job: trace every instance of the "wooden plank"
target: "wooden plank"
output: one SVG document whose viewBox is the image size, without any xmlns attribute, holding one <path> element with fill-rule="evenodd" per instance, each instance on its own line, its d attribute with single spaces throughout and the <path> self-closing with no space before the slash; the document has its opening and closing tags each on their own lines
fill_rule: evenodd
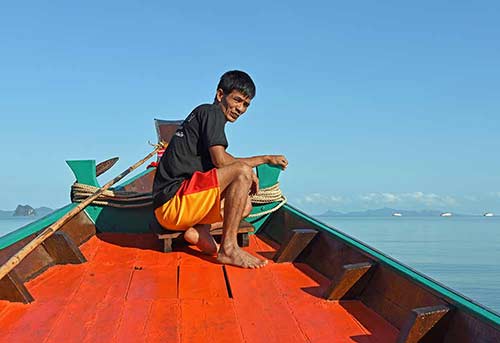
<svg viewBox="0 0 500 343">
<path fill-rule="evenodd" d="M 180 342 L 180 303 L 178 299 L 164 299 L 153 301 L 143 335 L 145 342 Z"/>
<path fill-rule="evenodd" d="M 423 287 L 407 279 L 385 266 L 379 265 L 374 272 L 370 279 L 369 284 L 362 292 L 359 297 L 366 305 L 381 315 L 393 325 L 398 328 L 401 329 L 405 323 L 408 313 L 413 309 L 418 307 L 433 306 L 438 304 L 445 305 L 445 301 L 435 296 Z"/>
<path fill-rule="evenodd" d="M 282 243 L 274 258 L 277 263 L 289 262 L 293 262 L 310 242 L 317 234 L 317 230 L 309 229 L 292 229 L 288 240 Z"/>
<path fill-rule="evenodd" d="M 157 234 L 159 239 L 172 238 L 172 239 L 177 238 L 183 235 L 184 231 L 170 231 L 170 232 L 154 224 L 154 222 L 149 225 L 151 226 L 150 227 L 151 231 Z M 247 224 L 249 225 L 240 226 L 238 230 L 238 233 L 252 233 L 254 230 L 253 226 L 250 225 L 252 224 Z M 220 227 L 219 229 L 215 229 L 210 231 L 211 236 L 218 236 L 222 235 L 223 231 Z"/>
<path fill-rule="evenodd" d="M 328 301 L 322 298 L 330 283 L 329 279 L 306 264 L 300 263 L 281 263 L 268 266 L 280 295 L 284 298 L 299 326 L 302 331 L 311 342 L 325 342 L 348 341 L 352 340 L 362 342 L 377 342 L 381 343 L 394 342 L 399 331 L 381 317 L 358 301 Z M 259 251 L 271 251 L 273 247 L 257 238 L 256 242 Z M 361 314 L 363 320 L 357 319 Z M 359 310 L 356 312 L 352 311 L 353 308 Z M 365 321 L 367 317 L 369 322 Z"/>
<path fill-rule="evenodd" d="M 17 274 L 22 281 L 29 281 L 42 273 L 50 267 L 55 264 L 54 260 L 47 251 L 44 246 L 38 246 L 15 268 Z M 80 245 L 95 234 L 95 226 L 89 219 L 85 213 L 81 212 L 73 218 L 61 228 L 59 232 L 65 232 L 74 241 L 76 246 Z M 18 242 L 4 249 L 0 253 L 0 263 L 4 262 L 11 256 L 29 242 L 37 236 L 35 234 L 29 236 Z"/>
<path fill-rule="evenodd" d="M 112 342 L 116 333 L 125 304 L 124 298 L 119 296 L 115 296 L 109 291 L 103 300 L 94 307 L 94 314 L 82 325 L 85 329 L 83 342 L 90 342 L 94 343 L 101 342 L 103 343 Z"/>
<path fill-rule="evenodd" d="M 56 264 L 78 264 L 83 263 L 87 261 L 86 259 L 80 250 L 66 233 L 62 231 L 58 231 L 44 241 L 42 245 L 47 251 Z"/>
<path fill-rule="evenodd" d="M 240 328 L 241 322 L 239 322 L 233 307 L 233 303 L 231 299 L 217 298 L 211 299 L 181 299 L 181 332 L 182 342 L 198 342 L 229 343 L 244 342 Z M 258 342 L 254 340 L 245 340 L 248 342 Z M 246 317 L 240 317 L 244 322 Z"/>
<path fill-rule="evenodd" d="M 14 271 L 11 271 L 0 280 L 0 299 L 14 302 L 31 303 L 34 299 L 26 288 L 21 280 Z"/>
<path fill-rule="evenodd" d="M 450 307 L 443 305 L 439 305 L 435 306 L 431 306 L 413 309 L 409 315 L 404 325 L 401 329 L 397 341 L 399 343 L 417 343 L 450 311 Z"/>
<path fill-rule="evenodd" d="M 143 193 L 152 192 L 152 188 L 155 175 L 155 170 L 157 169 L 153 169 L 153 170 L 146 174 L 145 174 L 131 182 L 122 187 L 121 190 L 126 191 L 141 193 Z"/>
<path fill-rule="evenodd" d="M 333 280 L 325 293 L 325 298 L 329 300 L 339 300 L 344 298 L 345 296 L 352 288 L 372 267 L 373 263 L 369 262 L 360 263 L 344 265 L 342 274 L 341 274 Z"/>
<path fill-rule="evenodd" d="M 7 260 L 3 265 L 0 265 L 0 279 L 7 275 L 11 271 L 27 256 L 48 238 L 54 234 L 58 230 L 68 221 L 96 199 L 101 194 L 111 187 L 112 185 L 120 180 L 146 161 L 148 159 L 154 155 L 155 153 L 163 144 L 160 142 L 155 148 L 154 150 L 141 160 L 137 162 L 98 190 L 55 222 L 43 230 L 31 241 Z"/>
<path fill-rule="evenodd" d="M 270 238 L 264 234 L 258 233 L 260 234 L 250 236 L 250 247 L 254 246 L 253 247 L 254 251 L 271 262 L 274 262 L 274 257 L 276 253 L 280 246 Z"/>
<path fill-rule="evenodd" d="M 2 318 L 2 337 L 7 342 L 24 342 L 33 341 L 34 337 L 39 341 L 43 341 L 49 334 L 56 323 L 64 307 L 75 293 L 84 273 L 85 269 L 83 265 L 77 265 L 73 266 L 55 266 L 37 278 L 26 283 L 36 300 L 28 306 L 22 305 L 23 311 L 15 311 L 9 314 L 8 318 Z M 18 304 L 11 303 L 13 306 Z"/>
<path fill-rule="evenodd" d="M 276 284 L 281 293 L 288 298 L 303 298 L 307 301 L 314 301 L 319 300 L 325 304 L 330 303 L 323 299 L 323 295 L 330 283 L 329 279 L 314 270 L 306 264 L 300 263 L 282 263 L 284 264 L 273 265 L 271 270 Z"/>
<path fill-rule="evenodd" d="M 252 224 L 245 221 L 241 221 L 238 228 L 238 233 L 252 233 L 254 232 L 254 228 Z M 210 231 L 211 235 L 214 236 L 218 236 L 222 235 L 223 231 L 222 227 L 217 229 L 214 229 Z"/>
<path fill-rule="evenodd" d="M 104 233 L 98 235 L 99 243 L 99 247 L 92 260 L 88 262 L 94 266 L 105 266 L 116 265 L 117 268 L 128 268 L 133 266 L 140 250 L 135 248 L 147 248 L 147 246 L 143 246 L 141 239 L 141 235 L 131 234 L 124 234 Z"/>
<path fill-rule="evenodd" d="M 40 274 L 55 263 L 47 252 L 42 246 L 38 246 L 35 250 L 30 253 L 20 264 L 16 266 L 15 271 L 20 280 L 27 281 Z M 0 263 L 5 261 L 35 237 L 35 235 L 31 235 L 17 242 L 6 248 L 0 251 Z"/>
<path fill-rule="evenodd" d="M 290 310 L 285 300 L 281 295 L 274 282 L 270 269 L 273 265 L 260 269 L 256 270 L 251 270 L 228 266 L 226 268 L 233 295 L 235 311 L 239 321 L 244 340 L 248 342 L 302 342 L 307 341 L 307 337 L 302 332 Z"/>
<path fill-rule="evenodd" d="M 210 263 L 200 263 L 194 264 L 193 263 L 185 264 L 181 262 L 179 270 L 179 298 L 184 299 L 202 299 L 225 298 L 229 297 L 223 270 L 222 265 Z"/>
<path fill-rule="evenodd" d="M 122 310 L 123 301 L 130 277 L 130 274 L 122 270 L 114 270 L 108 269 L 102 275 L 100 271 L 95 270 L 85 279 L 70 303 L 68 303 L 60 313 L 60 317 L 49 336 L 49 341 L 62 342 L 69 336 L 75 341 L 83 341 L 85 337 L 94 335 L 96 323 L 106 317 L 117 320 Z M 114 298 L 120 298 L 120 301 L 113 301 Z"/>
<path fill-rule="evenodd" d="M 343 307 L 349 314 L 364 330 L 368 335 L 370 343 L 380 343 L 395 342 L 399 334 L 399 330 L 393 326 L 381 316 L 371 309 L 369 308 L 360 301 L 354 300 L 338 301 L 339 306 Z"/>
<path fill-rule="evenodd" d="M 132 275 L 137 249 L 129 249 L 113 245 L 102 241 L 93 261 L 89 263 L 83 280 L 72 299 L 60 313 L 58 320 L 48 338 L 49 341 L 63 342 L 70 336 L 74 341 L 82 341 L 87 337 L 95 336 L 97 322 L 107 316 L 117 321 L 123 309 L 123 303 Z"/>
<path fill-rule="evenodd" d="M 149 223 L 149 228 L 151 232 L 152 232 L 156 235 L 158 239 L 163 241 L 162 250 L 164 253 L 168 253 L 172 252 L 172 244 L 173 240 L 178 238 L 182 238 L 184 231 L 170 231 L 163 229 L 155 218 Z"/>
<path fill-rule="evenodd" d="M 364 255 L 342 242 L 337 240 L 326 232 L 319 232 L 316 236 L 313 242 L 306 247 L 300 257 L 299 262 L 304 262 L 331 279 L 343 272 L 343 266 L 347 264 L 353 264 L 365 262 L 371 258 L 365 255 Z"/>
<path fill-rule="evenodd" d="M 96 228 L 94 224 L 90 219 L 86 213 L 82 211 L 74 217 L 67 222 L 60 230 L 64 232 L 69 236 L 76 246 L 80 246 L 87 241 L 96 234 Z"/>
<path fill-rule="evenodd" d="M 291 227 L 301 227 L 303 228 L 308 226 L 288 226 L 287 218 L 285 218 L 285 211 L 281 208 L 272 214 L 268 219 L 264 225 L 260 228 L 259 233 L 266 235 L 271 239 L 279 243 L 285 241 L 287 237 L 288 231 Z"/>
<path fill-rule="evenodd" d="M 285 299 L 301 330 L 306 336 L 310 342 L 345 342 L 353 341 L 366 342 L 376 342 L 375 337 L 362 325 L 353 316 L 341 303 L 334 301 L 328 301 L 322 298 L 325 290 L 329 284 L 329 280 L 325 277 L 304 264 L 294 264 L 285 263 L 272 265 L 271 270 L 280 293 Z M 390 342 L 391 336 L 381 335 L 377 332 L 380 342 Z M 380 322 L 385 323 L 381 317 Z M 388 323 L 384 324 L 389 327 Z"/>
<path fill-rule="evenodd" d="M 76 292 L 87 273 L 87 265 L 59 265 L 50 269 L 45 273 L 26 283 L 26 287 L 29 289 L 36 301 L 49 302 L 52 300 L 57 300 L 68 301 Z"/>
<path fill-rule="evenodd" d="M 1 319 L 4 312 L 5 311 L 11 306 L 8 305 L 12 304 L 12 303 L 6 300 L 0 300 L 0 319 Z"/>
<path fill-rule="evenodd" d="M 25 316 L 28 309 L 28 307 L 21 303 L 9 303 L 9 305 L 2 313 L 0 318 L 1 322 L 1 331 L 0 338 L 2 342 L 13 342 L 4 340 L 4 337 L 18 334 L 15 329 L 19 320 Z"/>
<path fill-rule="evenodd" d="M 82 253 L 86 258 L 88 261 L 92 261 L 100 246 L 100 244 L 101 240 L 96 236 L 92 236 L 89 240 L 85 242 L 81 245 L 79 247 Z"/>
<path fill-rule="evenodd" d="M 177 298 L 177 283 L 178 277 L 177 273 L 178 269 L 176 263 L 163 266 L 145 267 L 136 267 L 133 272 L 129 288 L 126 297 L 127 300 L 152 300 Z"/>
<path fill-rule="evenodd" d="M 114 336 L 114 342 L 127 343 L 145 342 L 144 333 L 150 314 L 153 302 L 152 300 L 129 300 L 124 303 L 124 306 L 117 330 Z"/>
<path fill-rule="evenodd" d="M 500 331 L 498 326 L 488 324 L 471 314 L 464 311 L 457 310 L 438 323 L 434 329 L 428 334 L 429 338 L 427 337 L 424 339 L 430 342 L 435 333 L 439 335 L 443 333 L 440 330 L 441 322 L 445 322 L 444 329 L 446 334 L 443 342 L 448 343 L 470 343 L 472 337 L 481 337 L 484 342 L 500 342 Z"/>
<path fill-rule="evenodd" d="M 150 232 L 151 231 L 157 235 L 158 239 L 163 240 L 163 252 L 172 252 L 172 243 L 176 240 L 181 240 L 185 231 L 171 231 L 164 229 L 155 219 L 149 223 Z M 248 234 L 254 232 L 254 227 L 249 223 L 245 221 L 241 221 L 238 231 L 238 244 L 243 247 L 247 247 L 249 242 L 248 238 Z M 221 236 L 223 232 L 222 228 L 218 228 L 210 231 L 211 235 L 215 237 Z"/>
</svg>

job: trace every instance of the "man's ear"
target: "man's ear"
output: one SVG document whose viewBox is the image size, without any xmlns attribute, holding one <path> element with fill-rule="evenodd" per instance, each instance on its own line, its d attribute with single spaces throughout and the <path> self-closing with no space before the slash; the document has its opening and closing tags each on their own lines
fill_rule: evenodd
<svg viewBox="0 0 500 343">
<path fill-rule="evenodd" d="M 216 98 L 217 102 L 221 102 L 224 95 L 224 93 L 222 89 L 220 88 L 218 88 L 216 92 Z"/>
</svg>

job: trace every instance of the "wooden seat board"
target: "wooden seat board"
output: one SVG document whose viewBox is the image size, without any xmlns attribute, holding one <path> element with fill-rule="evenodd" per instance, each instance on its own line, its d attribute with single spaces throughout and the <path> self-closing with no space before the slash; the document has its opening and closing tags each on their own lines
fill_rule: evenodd
<svg viewBox="0 0 500 343">
<path fill-rule="evenodd" d="M 215 258 L 201 254 L 194 247 L 184 247 L 177 252 L 167 254 L 161 253 L 156 237 L 152 235 L 106 234 L 92 238 L 80 247 L 89 262 L 79 265 L 54 266 L 25 285 L 37 300 L 27 305 L 0 301 L 1 343 L 7 337 L 9 342 L 37 341 L 92 342 L 154 342 L 158 341 L 187 342 L 203 341 L 208 342 L 273 342 L 336 341 L 379 342 L 394 341 L 397 331 L 379 316 L 359 302 L 329 302 L 319 297 L 328 283 L 327 279 L 306 265 L 286 263 L 270 265 L 260 270 L 247 270 L 226 265 L 227 276 L 233 298 L 230 298 L 222 266 L 215 263 Z M 252 235 L 248 250 L 255 255 L 268 257 L 278 248 Z"/>
</svg>

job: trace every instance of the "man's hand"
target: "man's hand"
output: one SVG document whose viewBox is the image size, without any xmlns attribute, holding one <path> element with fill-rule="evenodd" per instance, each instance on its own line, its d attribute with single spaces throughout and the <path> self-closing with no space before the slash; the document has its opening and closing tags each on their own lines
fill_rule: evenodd
<svg viewBox="0 0 500 343">
<path fill-rule="evenodd" d="M 288 164 L 288 162 L 284 155 L 269 155 L 269 161 L 268 163 L 273 165 L 277 165 L 281 167 L 284 171 L 287 168 Z"/>
<path fill-rule="evenodd" d="M 259 189 L 259 181 L 257 176 L 252 170 L 252 184 L 250 190 L 250 195 L 254 195 L 258 193 Z"/>
</svg>

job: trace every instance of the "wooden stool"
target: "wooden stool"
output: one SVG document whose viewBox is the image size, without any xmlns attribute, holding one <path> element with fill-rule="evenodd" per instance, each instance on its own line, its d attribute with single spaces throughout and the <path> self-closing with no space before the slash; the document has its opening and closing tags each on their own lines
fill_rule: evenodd
<svg viewBox="0 0 500 343">
<path fill-rule="evenodd" d="M 163 240 L 163 252 L 172 252 L 172 241 L 175 239 L 180 239 L 183 237 L 184 231 L 176 231 L 165 229 L 154 219 L 149 225 L 151 231 L 157 235 L 158 239 Z M 247 222 L 242 220 L 239 227 L 237 238 L 239 247 L 249 247 L 249 233 L 253 233 L 254 229 L 253 225 Z M 211 235 L 218 239 L 222 236 L 222 228 L 210 231 Z"/>
</svg>

